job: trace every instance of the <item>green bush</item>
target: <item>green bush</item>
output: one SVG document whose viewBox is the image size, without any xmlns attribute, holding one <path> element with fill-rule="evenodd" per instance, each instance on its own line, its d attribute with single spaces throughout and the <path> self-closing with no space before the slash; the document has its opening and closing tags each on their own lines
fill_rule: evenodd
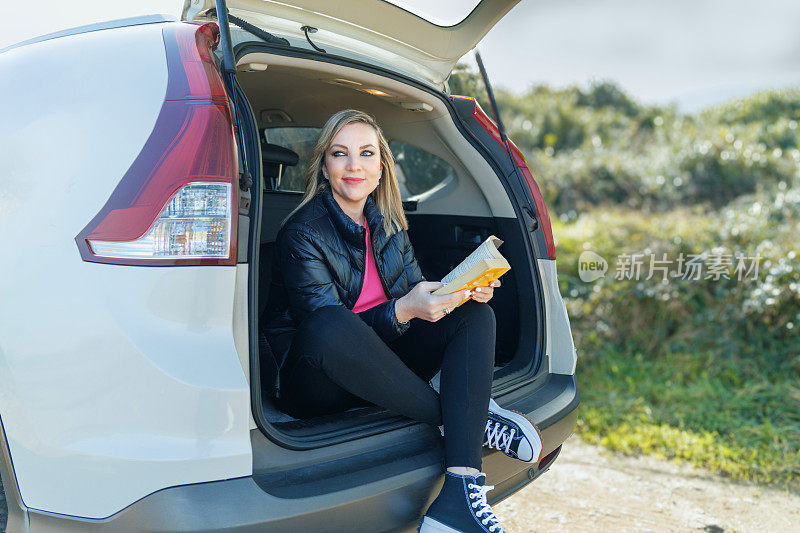
<svg viewBox="0 0 800 533">
<path fill-rule="evenodd" d="M 579 358 L 578 372 L 583 399 L 578 430 L 586 439 L 626 452 L 642 452 L 688 460 L 738 478 L 792 485 L 799 488 L 800 458 L 800 271 L 797 266 L 800 243 L 796 238 L 800 216 L 800 189 L 783 186 L 772 192 L 744 197 L 714 213 L 693 206 L 654 216 L 622 208 L 590 211 L 567 224 L 554 221 L 560 287 L 569 311 Z M 682 254 L 701 254 L 708 251 L 707 267 L 714 253 L 760 257 L 758 274 L 750 273 L 741 280 L 730 269 L 731 279 L 708 277 L 705 268 L 698 280 L 670 277 L 666 284 L 657 275 L 647 281 L 645 268 L 640 279 L 617 279 L 620 255 L 642 253 L 674 261 Z M 588 283 L 579 280 L 578 257 L 587 248 L 608 259 L 609 269 L 604 278 Z"/>
<path fill-rule="evenodd" d="M 791 183 L 800 172 L 800 140 L 797 133 L 797 123 L 800 118 L 800 90 L 766 91 L 693 115 L 680 114 L 674 106 L 646 106 L 635 101 L 610 81 L 600 81 L 584 89 L 575 86 L 557 89 L 544 85 L 534 86 L 519 94 L 495 87 L 501 114 L 508 133 L 541 177 L 539 185 L 551 210 L 567 221 L 582 211 L 598 206 L 622 205 L 650 212 L 663 212 L 696 203 L 717 209 L 739 196 L 772 189 L 780 182 Z M 475 72 L 461 64 L 450 79 L 453 93 L 477 96 L 482 106 L 488 111 L 483 84 Z"/>
<path fill-rule="evenodd" d="M 704 111 L 700 115 L 709 121 L 722 124 L 774 123 L 785 118 L 800 120 L 800 89 L 781 89 L 783 90 L 764 91 L 745 98 L 736 99 L 713 107 Z"/>
</svg>

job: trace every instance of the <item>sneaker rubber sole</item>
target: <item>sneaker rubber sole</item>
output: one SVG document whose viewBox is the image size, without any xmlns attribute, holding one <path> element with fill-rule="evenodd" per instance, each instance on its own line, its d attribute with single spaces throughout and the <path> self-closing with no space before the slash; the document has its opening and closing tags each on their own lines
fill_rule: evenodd
<svg viewBox="0 0 800 533">
<path fill-rule="evenodd" d="M 417 528 L 418 533 L 462 533 L 461 531 L 446 525 L 430 517 L 425 516 L 422 521 L 418 529 Z"/>
<path fill-rule="evenodd" d="M 490 397 L 489 404 L 489 409 L 496 414 L 509 419 L 516 423 L 522 428 L 526 436 L 536 434 L 538 442 L 531 442 L 532 446 L 538 444 L 539 449 L 537 457 L 525 462 L 537 462 L 541 461 L 543 453 L 543 441 L 541 433 L 537 426 L 525 415 L 519 412 L 502 408 Z"/>
</svg>

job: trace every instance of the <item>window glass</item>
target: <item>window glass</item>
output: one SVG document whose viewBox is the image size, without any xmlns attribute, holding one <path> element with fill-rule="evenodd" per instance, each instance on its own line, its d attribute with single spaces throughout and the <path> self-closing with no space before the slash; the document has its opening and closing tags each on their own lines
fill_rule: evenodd
<svg viewBox="0 0 800 533">
<path fill-rule="evenodd" d="M 479 0 L 440 0 L 436 3 L 429 0 L 385 0 L 410 12 L 436 25 L 448 27 L 459 23 L 480 3 Z"/>
<path fill-rule="evenodd" d="M 396 169 L 402 200 L 425 193 L 455 178 L 455 172 L 452 166 L 438 156 L 410 144 L 400 141 L 390 141 L 389 145 L 396 162 Z M 298 165 L 284 168 L 279 190 L 286 191 L 303 192 L 306 166 L 320 132 L 320 128 L 290 127 L 286 128 L 267 128 L 263 134 L 266 142 L 290 149 L 296 152 L 299 157 Z"/>
<path fill-rule="evenodd" d="M 395 159 L 401 194 L 403 199 L 422 194 L 455 178 L 455 171 L 451 165 L 439 157 L 413 145 L 400 141 L 390 141 L 390 148 Z"/>
<path fill-rule="evenodd" d="M 278 190 L 304 192 L 304 177 L 307 163 L 320 132 L 320 128 L 300 127 L 289 127 L 287 128 L 267 128 L 264 132 L 264 137 L 267 143 L 273 144 L 290 149 L 298 154 L 299 160 L 297 166 L 284 167 L 280 185 Z"/>
</svg>

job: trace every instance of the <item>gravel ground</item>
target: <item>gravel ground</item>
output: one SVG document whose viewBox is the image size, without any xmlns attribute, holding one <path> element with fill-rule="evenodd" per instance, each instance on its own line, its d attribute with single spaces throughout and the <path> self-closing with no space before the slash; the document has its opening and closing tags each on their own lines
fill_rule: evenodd
<svg viewBox="0 0 800 533">
<path fill-rule="evenodd" d="M 714 474 L 683 465 L 648 457 L 632 457 L 607 452 L 603 448 L 587 444 L 573 436 L 565 443 L 561 454 L 549 471 L 531 485 L 493 508 L 508 533 L 537 532 L 627 532 L 706 531 L 714 533 L 729 532 L 800 532 L 800 495 L 754 485 L 738 484 Z M 7 510 L 5 496 L 0 485 L 0 531 L 5 529 Z"/>
<path fill-rule="evenodd" d="M 508 533 L 535 532 L 665 532 L 669 531 L 748 532 L 800 532 L 800 494 L 749 484 L 735 483 L 718 475 L 685 465 L 644 456 L 634 457 L 609 452 L 600 447 L 586 444 L 573 435 L 566 442 L 559 457 L 550 470 L 535 482 L 492 508 Z"/>
</svg>

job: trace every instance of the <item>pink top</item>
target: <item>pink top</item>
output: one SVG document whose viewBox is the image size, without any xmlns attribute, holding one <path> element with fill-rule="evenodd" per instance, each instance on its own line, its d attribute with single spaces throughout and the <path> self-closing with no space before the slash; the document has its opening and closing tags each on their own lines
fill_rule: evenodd
<svg viewBox="0 0 800 533">
<path fill-rule="evenodd" d="M 384 292 L 377 270 L 374 259 L 373 249 L 370 236 L 370 231 L 365 216 L 364 223 L 366 231 L 366 254 L 365 275 L 361 291 L 359 297 L 352 310 L 355 313 L 363 311 L 388 300 Z"/>
</svg>

